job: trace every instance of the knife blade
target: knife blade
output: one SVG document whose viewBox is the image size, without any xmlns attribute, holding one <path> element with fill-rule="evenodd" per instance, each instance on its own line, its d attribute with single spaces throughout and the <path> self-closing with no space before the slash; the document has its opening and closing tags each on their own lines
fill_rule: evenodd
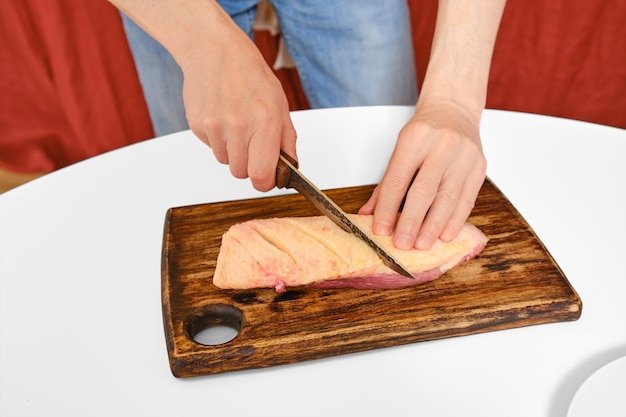
<svg viewBox="0 0 626 417">
<path fill-rule="evenodd" d="M 366 231 L 350 220 L 342 209 L 299 171 L 295 160 L 288 155 L 281 151 L 279 158 L 276 175 L 276 186 L 279 188 L 293 188 L 306 198 L 325 215 L 346 232 L 351 233 L 364 242 L 371 248 L 387 267 L 398 273 L 412 279 L 416 278 L 401 263 L 375 241 Z"/>
</svg>

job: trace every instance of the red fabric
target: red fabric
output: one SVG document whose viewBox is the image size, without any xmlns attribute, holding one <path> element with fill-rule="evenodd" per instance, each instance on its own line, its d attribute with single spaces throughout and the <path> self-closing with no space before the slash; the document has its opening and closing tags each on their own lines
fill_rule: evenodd
<svg viewBox="0 0 626 417">
<path fill-rule="evenodd" d="M 619 127 L 626 128 L 626 1 L 606 0 L 508 0 L 504 13 L 495 47 L 490 76 L 487 104 L 488 108 L 530 112 L 587 121 Z M 408 0 L 412 11 L 418 80 L 423 80 L 433 34 L 437 5 L 437 0 Z"/>
<path fill-rule="evenodd" d="M 117 10 L 105 0 L 22 0 L 2 2 L 0 19 L 0 167 L 19 172 L 47 172 L 102 152 L 153 136 L 148 113 Z M 487 103 L 487 107 L 545 114 L 588 121 L 626 128 L 626 2 L 622 0 L 508 0 L 494 53 Z M 437 0 L 409 0 L 419 84 L 423 80 L 433 34 L 437 4 Z M 309 107 L 295 72 L 283 70 L 278 74 L 285 87 L 292 110 Z M 260 36 L 259 44 L 271 63 L 276 46 L 274 41 Z"/>
<path fill-rule="evenodd" d="M 117 10 L 105 0 L 21 0 L 2 2 L 0 17 L 0 122 L 0 167 L 17 172 L 48 172 L 94 155 L 153 136 L 149 116 Z"/>
</svg>

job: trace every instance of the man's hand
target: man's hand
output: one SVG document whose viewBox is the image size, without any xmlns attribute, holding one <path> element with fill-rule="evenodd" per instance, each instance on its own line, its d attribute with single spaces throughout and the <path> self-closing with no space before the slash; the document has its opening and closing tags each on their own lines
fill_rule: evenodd
<svg viewBox="0 0 626 417">
<path fill-rule="evenodd" d="M 229 42 L 213 42 L 200 53 L 188 55 L 180 60 L 184 76 L 183 98 L 190 128 L 197 137 L 210 146 L 218 161 L 229 165 L 231 173 L 238 178 L 249 178 L 257 190 L 266 191 L 274 187 L 278 157 L 281 148 L 291 155 L 295 155 L 296 132 L 289 116 L 289 105 L 282 86 L 252 41 L 224 13 L 220 35 Z"/>
<path fill-rule="evenodd" d="M 233 25 L 224 29 L 224 36 L 230 41 L 226 44 L 215 44 L 204 53 L 192 55 L 181 64 L 184 75 L 183 97 L 190 127 L 194 134 L 211 147 L 218 162 L 229 164 L 232 175 L 238 178 L 250 177 L 254 188 L 265 192 L 274 186 L 276 165 L 281 148 L 291 155 L 295 155 L 296 133 L 290 118 L 288 103 L 281 85 L 258 50 L 246 35 Z"/>
<path fill-rule="evenodd" d="M 486 163 L 478 134 L 478 129 L 457 105 L 449 103 L 436 103 L 418 107 L 414 116 L 400 132 L 395 148 L 383 178 L 370 199 L 360 210 L 360 214 L 374 214 L 374 230 L 375 234 L 390 235 L 395 228 L 393 240 L 395 246 L 401 249 L 428 249 L 438 237 L 447 242 L 456 237 L 471 211 L 485 177 Z M 397 213 L 403 202 L 403 209 L 398 219 Z"/>
<path fill-rule="evenodd" d="M 440 0 L 431 55 L 414 116 L 401 131 L 385 174 L 369 201 L 361 208 L 360 213 L 374 214 L 374 233 L 386 235 L 393 233 L 393 244 L 400 249 L 429 249 L 437 238 L 448 241 L 455 237 L 470 214 L 486 174 L 486 164 L 479 135 L 479 124 L 485 104 L 489 69 L 497 31 L 506 0 Z M 397 217 L 399 208 L 405 198 L 402 213 Z"/>
<path fill-rule="evenodd" d="M 278 158 L 280 149 L 292 156 L 296 155 L 296 133 L 290 118 L 288 103 L 281 85 L 254 44 L 214 0 L 110 0 L 149 33 L 169 51 L 181 68 L 184 76 L 183 97 L 189 125 L 194 134 L 211 147 L 218 161 L 229 165 L 231 173 L 238 178 L 250 177 L 253 186 L 260 191 L 267 191 L 274 186 Z"/>
</svg>

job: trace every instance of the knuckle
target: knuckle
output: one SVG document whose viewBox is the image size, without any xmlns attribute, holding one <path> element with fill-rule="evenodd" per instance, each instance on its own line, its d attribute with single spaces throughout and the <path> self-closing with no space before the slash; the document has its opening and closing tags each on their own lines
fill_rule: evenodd
<svg viewBox="0 0 626 417">
<path fill-rule="evenodd" d="M 422 121 L 416 121 L 411 123 L 408 123 L 401 129 L 399 134 L 400 136 L 412 138 L 424 135 L 424 136 L 432 134 L 435 129 L 435 127 L 429 123 Z"/>
<path fill-rule="evenodd" d="M 407 189 L 409 185 L 409 181 L 405 178 L 401 176 L 391 174 L 386 176 L 383 180 L 383 186 L 389 190 L 395 193 L 404 193 Z"/>
<path fill-rule="evenodd" d="M 262 173 L 258 171 L 251 169 L 248 173 L 249 177 L 254 183 L 258 183 L 266 181 L 266 176 L 262 175 Z"/>
<path fill-rule="evenodd" d="M 296 142 L 297 138 L 297 133 L 294 127 L 293 126 L 289 126 L 285 128 L 285 136 L 289 142 Z"/>
<path fill-rule="evenodd" d="M 475 205 L 475 199 L 462 199 L 458 204 L 458 208 L 461 212 L 470 214 L 469 213 L 474 209 Z"/>
<path fill-rule="evenodd" d="M 437 187 L 438 185 L 433 182 L 424 180 L 420 180 L 415 182 L 411 187 L 414 193 L 420 197 L 425 198 L 431 198 L 435 196 L 437 192 Z"/>
<path fill-rule="evenodd" d="M 474 169 L 482 173 L 483 175 L 486 171 L 487 167 L 487 161 L 483 154 L 478 149 L 479 155 L 476 159 L 474 165 Z"/>
<path fill-rule="evenodd" d="M 216 142 L 216 141 L 209 139 L 208 146 L 212 149 L 214 157 L 219 163 L 224 164 L 228 164 L 230 163 L 228 154 L 225 148 L 222 144 Z"/>
<path fill-rule="evenodd" d="M 212 120 L 212 124 L 219 126 L 221 123 L 227 131 L 236 133 L 237 134 L 241 132 L 245 129 L 245 121 L 243 117 L 239 114 L 234 112 L 228 112 L 219 120 Z"/>
<path fill-rule="evenodd" d="M 188 120 L 191 130 L 198 130 L 212 133 L 215 132 L 217 125 L 217 119 L 207 114 L 203 113 L 200 115 L 188 116 Z"/>
<path fill-rule="evenodd" d="M 442 199 L 440 200 L 452 206 L 456 206 L 459 196 L 454 192 L 446 190 L 439 190 L 437 193 L 437 198 Z"/>
<path fill-rule="evenodd" d="M 254 188 L 259 191 L 267 191 L 273 188 L 274 184 L 273 180 L 271 178 L 263 177 L 254 177 L 250 176 L 250 179 L 252 183 Z"/>
<path fill-rule="evenodd" d="M 247 173 L 255 189 L 262 191 L 267 191 L 271 189 L 275 184 L 275 175 L 269 175 L 261 169 L 250 168 Z"/>
<path fill-rule="evenodd" d="M 220 163 L 225 165 L 229 164 L 229 160 L 227 156 L 227 155 L 219 153 L 214 153 L 216 160 Z"/>
<path fill-rule="evenodd" d="M 238 165 L 240 164 L 231 163 L 229 166 L 230 171 L 232 175 L 236 178 L 243 179 L 248 177 L 248 173 L 245 167 L 243 166 Z"/>
<path fill-rule="evenodd" d="M 408 233 L 416 235 L 422 223 L 418 217 L 412 213 L 408 213 L 402 220 L 402 229 Z"/>
<path fill-rule="evenodd" d="M 193 134 L 199 138 L 208 145 L 211 146 L 209 141 L 208 139 L 210 136 L 207 130 L 203 127 L 201 123 L 194 119 L 188 119 L 188 121 L 189 127 Z"/>
</svg>

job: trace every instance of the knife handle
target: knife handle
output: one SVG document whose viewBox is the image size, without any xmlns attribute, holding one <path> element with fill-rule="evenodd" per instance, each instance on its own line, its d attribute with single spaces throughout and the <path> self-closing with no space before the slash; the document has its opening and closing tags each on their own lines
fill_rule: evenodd
<svg viewBox="0 0 626 417">
<path fill-rule="evenodd" d="M 291 188 L 289 185 L 291 173 L 292 172 L 290 168 L 285 161 L 286 160 L 296 168 L 298 168 L 298 161 L 293 158 L 281 150 L 280 155 L 277 166 L 276 175 L 276 188 Z"/>
</svg>

